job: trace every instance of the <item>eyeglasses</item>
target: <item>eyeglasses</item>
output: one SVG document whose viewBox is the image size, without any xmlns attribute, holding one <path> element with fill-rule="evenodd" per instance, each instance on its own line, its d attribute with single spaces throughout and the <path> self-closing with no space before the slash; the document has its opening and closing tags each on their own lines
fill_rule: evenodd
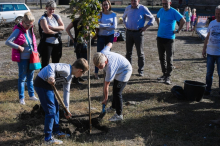
<svg viewBox="0 0 220 146">
<path fill-rule="evenodd" d="M 29 24 L 25 23 L 25 25 L 29 27 L 32 26 L 33 26 L 33 24 Z"/>
</svg>

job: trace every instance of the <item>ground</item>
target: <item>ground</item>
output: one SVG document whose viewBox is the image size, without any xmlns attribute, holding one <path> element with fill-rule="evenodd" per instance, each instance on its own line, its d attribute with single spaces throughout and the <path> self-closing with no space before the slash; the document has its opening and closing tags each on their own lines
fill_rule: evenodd
<svg viewBox="0 0 220 146">
<path fill-rule="evenodd" d="M 218 125 L 209 124 L 211 120 L 220 118 L 219 113 L 220 97 L 218 93 L 218 77 L 215 71 L 212 89 L 214 89 L 210 96 L 204 96 L 200 102 L 190 102 L 186 100 L 178 100 L 170 91 L 175 84 L 184 87 L 184 80 L 191 80 L 205 83 L 206 67 L 206 59 L 202 59 L 202 51 L 203 43 L 201 39 L 196 36 L 192 36 L 192 32 L 182 32 L 176 36 L 175 44 L 174 63 L 175 68 L 172 75 L 172 85 L 167 85 L 163 83 L 157 82 L 156 78 L 162 75 L 158 57 L 156 41 L 157 27 L 156 22 L 155 25 L 149 28 L 145 33 L 144 49 L 146 62 L 144 71 L 145 77 L 138 77 L 136 48 L 134 48 L 132 67 L 133 67 L 133 73 L 123 93 L 124 107 L 123 111 L 124 119 L 122 122 L 109 122 L 108 120 L 114 113 L 107 113 L 98 125 L 94 124 L 96 119 L 93 119 L 93 124 L 92 134 L 88 134 L 89 121 L 88 120 L 88 95 L 87 82 L 84 82 L 82 86 L 71 85 L 70 98 L 70 110 L 73 116 L 69 121 L 63 118 L 61 108 L 61 127 L 63 131 L 71 134 L 70 139 L 64 139 L 64 145 L 129 145 L 166 146 L 206 146 L 210 145 L 215 146 L 219 146 L 219 129 Z M 0 41 L 0 49 L 1 47 L 0 59 L 0 145 L 41 145 L 43 142 L 43 135 L 44 119 L 42 110 L 38 109 L 40 102 L 29 101 L 27 92 L 25 92 L 26 98 L 26 105 L 20 105 L 18 101 L 17 80 L 18 82 L 18 70 L 17 63 L 11 61 L 11 49 L 4 44 L 6 37 Z M 91 84 L 91 109 L 93 118 L 97 117 L 101 111 L 101 106 L 103 82 L 102 71 L 99 72 L 101 77 L 98 81 L 94 79 L 94 67 L 92 63 L 90 64 Z M 72 64 L 76 59 L 73 47 L 67 47 L 67 36 L 64 32 L 62 37 L 64 44 L 63 51 L 63 55 L 60 62 Z M 112 50 L 125 56 L 125 42 L 114 42 Z M 35 25 L 44 11 L 38 9 L 31 9 L 36 19 Z M 59 13 L 63 20 L 66 27 L 70 21 L 63 13 Z M 92 50 L 91 57 L 96 51 L 96 46 L 92 46 Z M 110 88 L 109 98 L 112 99 L 112 84 Z M 57 86 L 59 92 L 62 96 L 62 88 Z M 93 134 L 99 128 L 102 132 L 97 134 Z M 59 8 L 56 12 L 63 12 L 63 8 Z M 107 107 L 111 105 L 111 101 L 109 100 Z M 36 76 L 39 71 L 34 71 Z M 86 74 L 83 78 L 88 78 Z M 117 16 L 121 16 L 120 12 Z"/>
</svg>

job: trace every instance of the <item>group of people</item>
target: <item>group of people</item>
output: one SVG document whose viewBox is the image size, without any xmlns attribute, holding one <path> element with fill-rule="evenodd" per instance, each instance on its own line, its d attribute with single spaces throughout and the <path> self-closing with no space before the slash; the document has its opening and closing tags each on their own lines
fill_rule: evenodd
<svg viewBox="0 0 220 146">
<path fill-rule="evenodd" d="M 59 138 L 71 136 L 64 133 L 59 130 L 59 107 L 51 85 L 58 84 L 63 84 L 63 95 L 65 107 L 69 110 L 69 105 L 70 87 L 72 80 L 78 84 L 85 79 L 80 78 L 89 68 L 87 60 L 87 47 L 86 43 L 78 43 L 77 37 L 82 28 L 77 28 L 78 23 L 80 23 L 79 18 L 70 23 L 66 29 L 68 34 L 74 43 L 77 59 L 72 65 L 59 62 L 62 55 L 62 50 L 61 31 L 64 30 L 64 25 L 60 16 L 53 13 L 57 5 L 53 0 L 46 3 L 46 12 L 38 21 L 41 39 L 37 49 L 36 39 L 33 30 L 33 24 L 35 20 L 33 16 L 30 12 L 25 13 L 24 17 L 20 23 L 14 27 L 13 32 L 7 40 L 6 45 L 12 47 L 12 60 L 18 62 L 19 72 L 18 87 L 20 103 L 25 105 L 24 96 L 25 83 L 27 81 L 28 93 L 31 100 L 40 100 L 42 106 L 45 112 L 45 125 L 44 129 L 45 137 L 45 143 L 50 144 L 61 144 L 63 141 L 53 138 L 53 136 Z M 97 30 L 97 52 L 93 57 L 93 62 L 95 66 L 95 79 L 99 79 L 98 70 L 103 69 L 105 73 L 104 92 L 104 99 L 101 103 L 106 105 L 108 100 L 108 93 L 110 82 L 113 81 L 113 96 L 112 105 L 105 111 L 116 111 L 115 115 L 110 118 L 109 121 L 116 121 L 123 120 L 123 105 L 122 92 L 130 78 L 132 73 L 132 57 L 133 46 L 136 46 L 138 58 L 138 76 L 143 77 L 144 73 L 145 58 L 144 51 L 144 34 L 147 29 L 154 24 L 155 19 L 158 24 L 157 41 L 158 53 L 162 71 L 162 76 L 156 79 L 167 84 L 171 84 L 171 78 L 173 67 L 173 59 L 175 40 L 175 34 L 179 33 L 183 27 L 186 21 L 184 17 L 175 9 L 171 7 L 171 0 L 162 0 L 162 8 L 157 12 L 156 19 L 144 5 L 139 4 L 140 0 L 131 0 L 131 5 L 127 6 L 123 16 L 123 20 L 126 30 L 126 57 L 110 51 L 113 45 L 114 31 L 117 27 L 117 15 L 111 11 L 111 2 L 108 0 L 102 0 L 102 12 L 100 13 L 99 26 Z M 220 76 L 219 42 L 216 33 L 220 34 L 220 5 L 216 9 L 216 20 L 211 23 L 208 30 L 208 35 L 204 44 L 203 55 L 205 57 L 207 52 L 207 87 L 206 92 L 210 94 L 211 90 L 213 72 L 215 61 L 218 66 L 218 73 Z M 34 71 L 29 69 L 29 62 L 31 51 L 38 51 L 41 57 L 42 68 L 34 80 Z M 175 30 L 175 25 L 178 20 L 180 26 Z M 70 30 L 74 28 L 75 36 L 72 36 Z M 39 99 L 34 95 L 34 89 L 37 92 Z M 70 118 L 71 114 L 65 113 L 66 118 Z M 49 64 L 50 56 L 53 62 Z"/>
</svg>

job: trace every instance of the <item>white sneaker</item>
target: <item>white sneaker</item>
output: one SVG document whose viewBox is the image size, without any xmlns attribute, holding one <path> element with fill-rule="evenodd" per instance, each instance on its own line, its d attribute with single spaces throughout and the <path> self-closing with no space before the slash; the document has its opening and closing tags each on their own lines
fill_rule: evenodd
<svg viewBox="0 0 220 146">
<path fill-rule="evenodd" d="M 115 111 L 114 107 L 113 109 L 111 105 L 110 107 L 106 109 L 106 112 L 109 113 L 115 112 Z"/>
<path fill-rule="evenodd" d="M 45 141 L 45 142 L 46 145 L 50 145 L 53 144 L 51 145 L 56 144 L 62 144 L 63 142 L 63 141 L 56 139 L 52 137 L 51 138 L 49 141 Z"/>
<path fill-rule="evenodd" d="M 20 99 L 20 104 L 25 105 L 25 103 L 24 98 L 22 99 Z"/>
<path fill-rule="evenodd" d="M 123 115 L 118 115 L 117 112 L 114 116 L 109 119 L 109 121 L 113 121 L 111 122 L 115 121 L 118 121 L 123 120 Z"/>
<path fill-rule="evenodd" d="M 39 99 L 34 96 L 29 98 L 31 100 L 38 101 Z"/>
</svg>

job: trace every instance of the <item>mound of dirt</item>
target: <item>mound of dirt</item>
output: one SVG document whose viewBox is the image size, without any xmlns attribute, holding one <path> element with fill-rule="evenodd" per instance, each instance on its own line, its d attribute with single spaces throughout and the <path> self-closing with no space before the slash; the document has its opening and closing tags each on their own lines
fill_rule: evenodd
<svg viewBox="0 0 220 146">
<path fill-rule="evenodd" d="M 43 108 L 39 105 L 36 104 L 33 108 L 31 112 L 23 111 L 18 117 L 18 119 L 24 123 L 25 127 L 23 127 L 23 130 L 25 130 L 29 136 L 33 136 L 42 135 L 43 133 L 44 122 L 44 118 L 45 114 Z M 64 111 L 62 107 L 61 106 L 59 110 L 60 116 L 60 130 L 73 136 L 74 137 L 79 138 L 80 136 L 89 134 L 90 128 L 88 115 L 78 116 L 72 116 L 69 120 L 65 119 L 64 112 L 62 111 Z M 100 122 L 103 117 L 95 117 L 91 119 L 92 123 L 93 130 L 97 131 L 99 132 L 94 132 L 94 134 L 100 134 L 107 133 L 109 129 L 108 127 L 100 125 Z"/>
</svg>

